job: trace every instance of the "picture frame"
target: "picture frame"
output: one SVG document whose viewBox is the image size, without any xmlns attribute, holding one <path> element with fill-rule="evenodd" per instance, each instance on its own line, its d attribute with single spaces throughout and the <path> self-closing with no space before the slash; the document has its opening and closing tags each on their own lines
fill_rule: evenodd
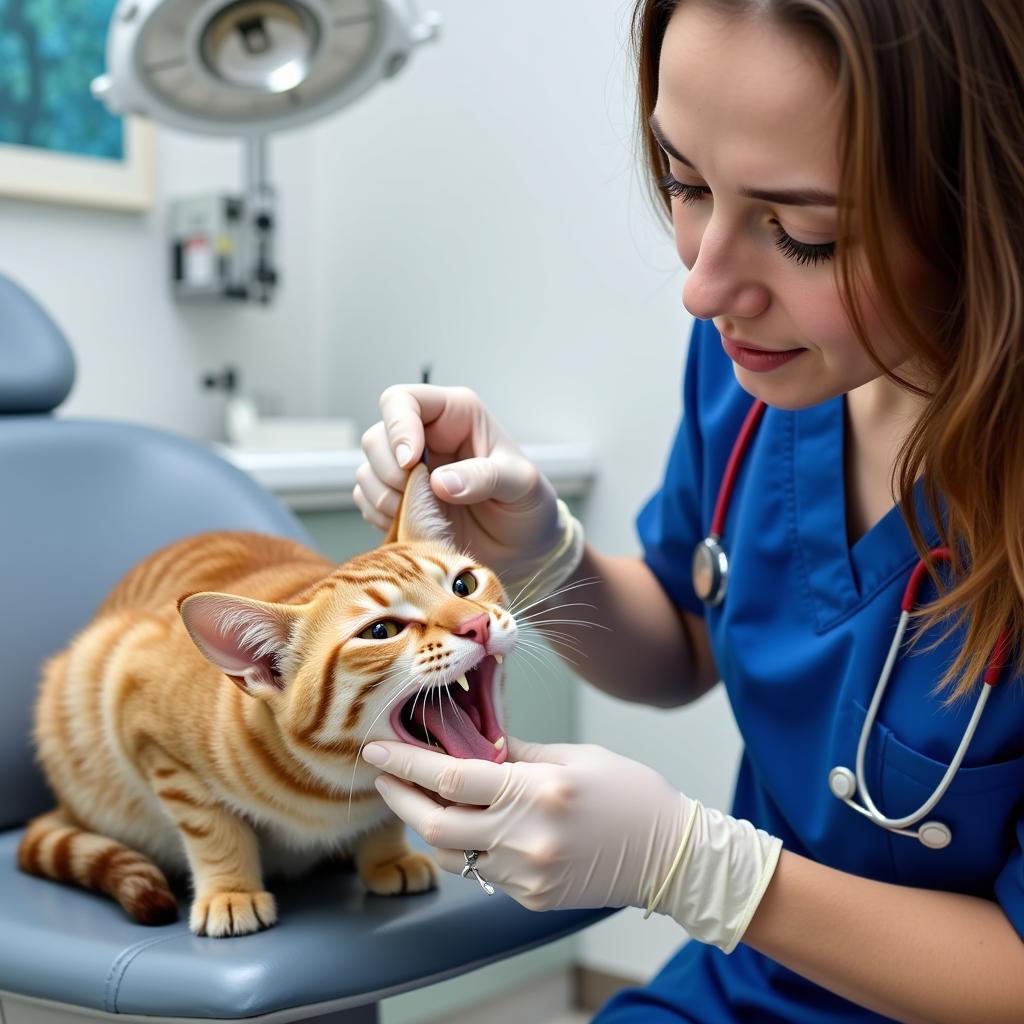
<svg viewBox="0 0 1024 1024">
<path fill-rule="evenodd" d="M 153 205 L 155 189 L 155 130 L 145 119 L 115 117 L 91 93 L 91 81 L 104 72 L 107 28 L 118 0 L 77 0 L 74 4 L 53 0 L 0 0 L 0 129 L 0 196 L 143 212 Z"/>
<path fill-rule="evenodd" d="M 154 157 L 155 142 L 153 124 L 139 118 L 131 118 L 125 124 L 125 156 L 120 159 L 89 158 L 17 145 L 0 144 L 0 195 L 38 201 L 102 207 L 144 212 L 153 205 L 155 188 Z"/>
</svg>

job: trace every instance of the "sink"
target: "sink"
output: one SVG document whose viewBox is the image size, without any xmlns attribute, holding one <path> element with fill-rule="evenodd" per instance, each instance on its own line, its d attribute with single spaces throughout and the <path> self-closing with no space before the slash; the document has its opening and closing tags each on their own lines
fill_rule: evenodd
<svg viewBox="0 0 1024 1024">
<path fill-rule="evenodd" d="M 229 403 L 226 412 L 225 423 L 228 445 L 236 451 L 257 452 L 313 452 L 349 450 L 358 447 L 358 433 L 355 421 L 344 417 L 308 417 L 260 416 L 252 400 L 235 397 Z"/>
</svg>

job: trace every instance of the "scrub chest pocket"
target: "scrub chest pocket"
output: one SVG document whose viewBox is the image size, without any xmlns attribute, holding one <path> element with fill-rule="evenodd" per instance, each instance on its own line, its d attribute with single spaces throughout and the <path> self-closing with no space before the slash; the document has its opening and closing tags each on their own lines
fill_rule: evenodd
<svg viewBox="0 0 1024 1024">
<path fill-rule="evenodd" d="M 949 889 L 991 898 L 993 880 L 1004 865 L 1021 808 L 1024 785 L 1024 755 L 1012 759 L 975 767 L 961 767 L 928 818 L 943 822 L 952 832 L 952 842 L 942 850 L 929 849 L 914 839 L 882 830 L 866 818 L 862 820 L 863 828 L 885 834 L 892 871 L 889 881 L 917 887 Z M 870 731 L 864 769 L 873 799 L 881 812 L 891 818 L 913 812 L 935 792 L 949 766 L 917 751 L 900 740 L 884 722 L 876 719 Z M 850 701 L 842 712 L 837 751 L 844 763 L 852 764 L 868 710 L 858 701 Z"/>
</svg>

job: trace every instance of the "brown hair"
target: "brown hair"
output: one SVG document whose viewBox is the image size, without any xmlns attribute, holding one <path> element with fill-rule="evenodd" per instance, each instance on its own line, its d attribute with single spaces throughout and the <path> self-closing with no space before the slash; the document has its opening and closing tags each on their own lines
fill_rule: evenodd
<svg viewBox="0 0 1024 1024">
<path fill-rule="evenodd" d="M 834 77 L 846 129 L 840 152 L 840 196 L 836 275 L 842 301 L 858 338 L 884 371 L 867 335 L 856 297 L 858 283 L 871 279 L 884 312 L 932 381 L 924 390 L 885 370 L 893 380 L 927 398 L 927 405 L 901 450 L 893 474 L 894 494 L 909 495 L 921 475 L 925 500 L 954 559 L 951 581 L 944 586 L 933 568 L 939 596 L 918 613 L 921 630 L 943 622 L 949 634 L 963 625 L 966 641 L 938 686 L 951 688 L 951 701 L 973 691 L 1005 626 L 1021 666 L 1024 631 L 1024 5 L 1018 0 L 741 0 L 699 0 L 722 12 L 761 16 L 814 42 Z M 647 125 L 657 97 L 659 56 L 666 27 L 680 0 L 638 0 L 632 19 L 639 74 L 640 131 L 653 185 L 666 172 L 665 158 Z M 924 257 L 947 287 L 948 305 L 929 326 L 895 286 L 889 256 L 893 223 L 901 224 L 913 248 Z M 902 509 L 915 544 L 924 557 L 929 549 L 911 500 Z M 857 259 L 843 241 L 857 238 Z"/>
</svg>

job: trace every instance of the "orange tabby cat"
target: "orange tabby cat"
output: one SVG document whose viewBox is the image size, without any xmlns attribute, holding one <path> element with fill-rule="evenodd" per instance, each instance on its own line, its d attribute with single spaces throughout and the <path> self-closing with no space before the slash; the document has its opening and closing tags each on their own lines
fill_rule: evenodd
<svg viewBox="0 0 1024 1024">
<path fill-rule="evenodd" d="M 416 468 L 386 544 L 337 567 L 296 542 L 246 532 L 211 533 L 180 541 L 147 558 L 124 578 L 103 604 L 94 622 L 46 666 L 36 711 L 35 741 L 59 807 L 31 822 L 19 850 L 19 865 L 28 872 L 106 892 L 140 923 L 163 923 L 178 915 L 163 871 L 190 871 L 193 889 L 189 927 L 200 936 L 241 935 L 274 924 L 275 900 L 264 888 L 263 873 L 299 873 L 334 851 L 351 850 L 362 882 L 375 894 L 425 891 L 437 883 L 433 859 L 408 848 L 403 828 L 372 787 L 376 772 L 357 756 L 365 741 L 398 738 L 421 745 L 441 745 L 453 755 L 503 761 L 507 755 L 499 708 L 503 679 L 502 658 L 514 645 L 517 629 L 496 576 L 453 548 L 424 467 Z"/>
</svg>

